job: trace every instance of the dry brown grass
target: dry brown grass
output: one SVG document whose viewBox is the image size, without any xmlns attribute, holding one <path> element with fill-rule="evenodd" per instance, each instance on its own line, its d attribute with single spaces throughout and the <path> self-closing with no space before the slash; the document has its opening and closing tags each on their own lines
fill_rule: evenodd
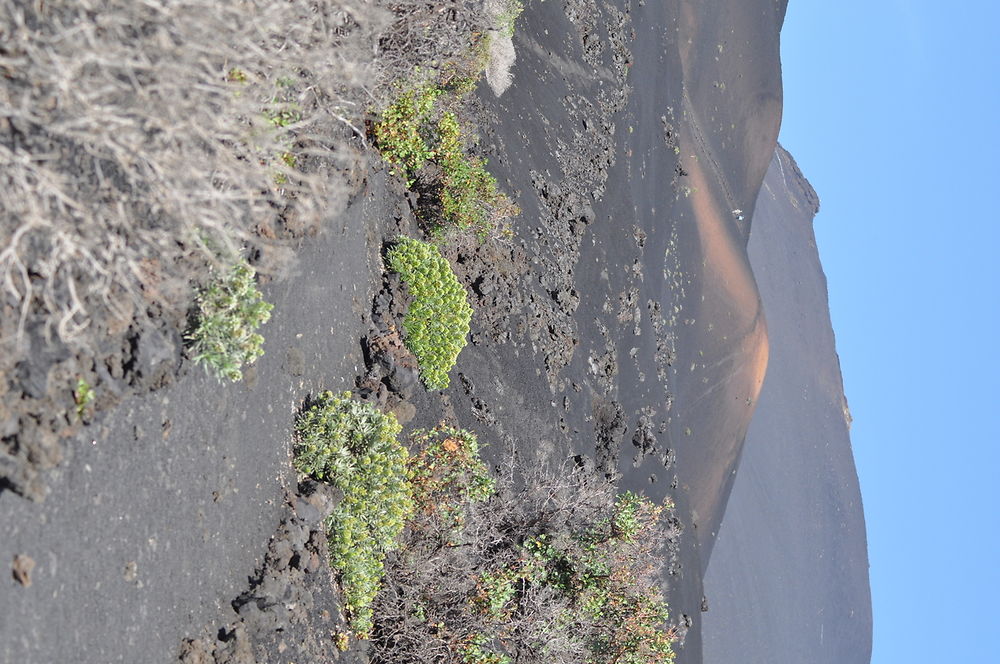
<svg viewBox="0 0 1000 664">
<path fill-rule="evenodd" d="M 270 223 L 293 199 L 298 217 L 308 219 L 328 207 L 331 184 L 275 158 L 294 145 L 321 152 L 323 141 L 307 139 L 331 121 L 356 125 L 371 56 L 366 47 L 385 24 L 383 15 L 359 2 L 167 0 L 49 0 L 44 3 L 0 0 L 0 282 L 7 311 L 17 311 L 14 321 L 5 314 L 0 331 L 1 348 L 8 357 L 23 349 L 25 330 L 33 313 L 44 316 L 45 335 L 69 344 L 85 344 L 94 320 L 128 320 L 154 302 L 167 308 L 187 306 L 188 288 L 221 253 L 236 253 L 245 244 L 262 242 L 254 230 Z M 294 121 L 278 128 L 267 115 L 294 108 Z"/>
</svg>

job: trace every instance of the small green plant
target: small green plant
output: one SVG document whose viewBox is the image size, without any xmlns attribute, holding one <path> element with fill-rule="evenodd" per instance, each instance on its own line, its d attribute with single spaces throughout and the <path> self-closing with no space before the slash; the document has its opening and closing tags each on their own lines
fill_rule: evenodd
<svg viewBox="0 0 1000 664">
<path fill-rule="evenodd" d="M 440 142 L 437 152 L 437 160 L 442 169 L 440 198 L 443 216 L 447 222 L 463 230 L 470 229 L 481 235 L 487 234 L 500 220 L 515 216 L 519 212 L 507 196 L 498 190 L 496 180 L 485 168 L 485 161 L 466 153 L 463 143 L 462 132 L 456 116 L 451 111 L 443 114 L 438 124 L 438 131 Z"/>
<path fill-rule="evenodd" d="M 264 111 L 265 117 L 272 126 L 282 129 L 301 121 L 302 116 L 296 103 L 282 103 L 276 97 L 272 102 L 272 106 Z"/>
<path fill-rule="evenodd" d="M 93 389 L 88 382 L 81 378 L 79 378 L 74 390 L 74 398 L 76 414 L 78 418 L 82 419 L 87 408 L 91 404 L 95 398 L 95 394 Z"/>
<path fill-rule="evenodd" d="M 434 158 L 435 152 L 427 141 L 428 124 L 431 120 L 435 101 L 442 93 L 441 89 L 433 85 L 425 85 L 414 89 L 403 92 L 381 115 L 380 120 L 373 125 L 373 134 L 375 142 L 384 158 L 395 167 L 393 172 L 406 178 L 408 186 L 413 186 L 416 174 L 428 160 Z"/>
<path fill-rule="evenodd" d="M 492 651 L 489 647 L 489 638 L 483 634 L 475 634 L 468 639 L 463 645 L 461 650 L 462 664 L 511 664 L 512 660 L 509 656 Z"/>
<path fill-rule="evenodd" d="M 196 300 L 195 324 L 186 336 L 196 362 L 204 365 L 221 379 L 236 381 L 242 379 L 242 366 L 256 361 L 263 353 L 263 337 L 255 331 L 269 319 L 273 305 L 265 301 L 255 282 L 255 271 L 246 261 L 240 260 L 226 274 L 221 276 L 199 291 Z"/>
<path fill-rule="evenodd" d="M 406 178 L 407 186 L 413 186 L 427 163 L 432 162 L 440 166 L 440 174 L 425 183 L 431 199 L 437 202 L 422 209 L 422 220 L 433 228 L 453 227 L 463 230 L 472 230 L 483 237 L 504 221 L 520 212 L 505 194 L 498 190 L 496 179 L 486 171 L 484 160 L 468 153 L 466 135 L 454 111 L 435 108 L 439 99 L 452 103 L 472 90 L 480 71 L 453 64 L 446 67 L 441 85 L 426 84 L 404 92 L 382 113 L 372 129 L 374 143 L 386 160 L 393 165 L 394 172 Z"/>
<path fill-rule="evenodd" d="M 511 603 L 517 592 L 517 582 L 526 578 L 524 574 L 517 570 L 508 568 L 498 571 L 481 573 L 477 582 L 476 592 L 472 600 L 474 606 L 491 620 L 500 620 L 512 609 Z"/>
<path fill-rule="evenodd" d="M 238 68 L 231 68 L 227 74 L 227 81 L 235 83 L 245 84 L 249 81 L 247 74 L 242 70 Z"/>
<path fill-rule="evenodd" d="M 327 522 L 331 564 L 339 574 L 352 629 L 359 638 L 367 638 L 373 626 L 371 604 L 382 581 L 384 555 L 397 547 L 397 539 L 413 507 L 406 471 L 408 451 L 396 440 L 401 428 L 393 414 L 382 413 L 372 405 L 353 400 L 349 391 L 337 395 L 328 391 L 321 394 L 298 419 L 296 424 L 297 440 L 294 464 L 299 471 L 338 487 L 345 495 Z"/>
<path fill-rule="evenodd" d="M 466 343 L 472 312 L 465 292 L 447 261 L 435 245 L 403 237 L 387 253 L 388 268 L 399 273 L 412 297 L 412 301 L 404 317 L 405 343 L 418 360 L 421 377 L 428 390 L 446 389 L 450 383 L 448 374 Z"/>
<path fill-rule="evenodd" d="M 496 29 L 503 35 L 507 37 L 513 37 L 515 30 L 515 21 L 524 12 L 524 5 L 518 0 L 508 0 L 506 6 L 497 18 L 496 25 Z"/>
</svg>

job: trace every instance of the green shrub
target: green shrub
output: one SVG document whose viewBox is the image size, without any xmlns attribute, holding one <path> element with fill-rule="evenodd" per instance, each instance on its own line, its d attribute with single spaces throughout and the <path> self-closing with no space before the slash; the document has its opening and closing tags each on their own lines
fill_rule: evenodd
<svg viewBox="0 0 1000 664">
<path fill-rule="evenodd" d="M 95 398 L 95 392 L 91 385 L 81 377 L 78 380 L 73 393 L 74 397 L 75 409 L 78 418 L 82 419 L 89 406 Z"/>
<path fill-rule="evenodd" d="M 667 627 L 668 608 L 658 588 L 650 582 L 654 569 L 650 566 L 660 517 L 664 508 L 633 492 L 625 492 L 617 497 L 609 515 L 588 528 L 563 536 L 558 533 L 545 533 L 526 539 L 523 546 L 529 557 L 515 573 L 530 583 L 554 589 L 566 599 L 569 609 L 560 616 L 564 627 L 581 636 L 594 664 L 665 664 L 673 661 L 673 631 Z"/>
<path fill-rule="evenodd" d="M 516 215 L 518 211 L 508 197 L 497 189 L 497 181 L 485 168 L 485 162 L 477 157 L 467 154 L 463 145 L 461 128 L 455 115 L 449 112 L 443 114 L 438 124 L 438 131 L 440 143 L 437 149 L 437 160 L 442 169 L 440 198 L 443 217 L 450 224 L 464 230 L 472 229 L 481 235 L 487 234 L 499 221 Z"/>
<path fill-rule="evenodd" d="M 497 653 L 490 649 L 488 637 L 482 634 L 478 634 L 471 636 L 462 646 L 461 651 L 461 660 L 462 664 L 511 664 L 511 658 L 501 653 Z"/>
<path fill-rule="evenodd" d="M 473 89 L 478 74 L 452 66 L 447 72 L 440 86 L 429 84 L 404 92 L 382 113 L 372 129 L 374 143 L 384 157 L 394 168 L 394 172 L 406 178 L 407 186 L 413 186 L 427 163 L 432 162 L 440 166 L 440 174 L 423 183 L 430 195 L 422 204 L 422 218 L 433 228 L 453 227 L 463 230 L 473 230 L 484 237 L 505 219 L 515 216 L 519 211 L 506 195 L 498 190 L 496 179 L 485 170 L 485 161 L 467 152 L 467 139 L 455 113 L 436 108 L 436 101 L 440 99 L 452 103 Z M 434 203 L 425 202 L 436 199 Z"/>
<path fill-rule="evenodd" d="M 242 377 L 241 367 L 245 364 L 251 364 L 263 355 L 263 337 L 255 332 L 257 328 L 269 320 L 273 305 L 263 300 L 261 292 L 256 287 L 254 269 L 241 259 L 225 276 L 221 276 L 199 291 L 196 300 L 195 322 L 187 337 L 195 362 L 203 364 L 219 378 L 238 382 Z"/>
<path fill-rule="evenodd" d="M 435 100 L 443 91 L 432 85 L 426 85 L 403 93 L 381 114 L 381 119 L 373 125 L 373 136 L 376 145 L 385 159 L 395 167 L 393 172 L 406 178 L 408 187 L 414 183 L 416 174 L 426 162 L 435 156 L 435 152 L 425 139 L 431 119 Z"/>
<path fill-rule="evenodd" d="M 669 664 L 674 661 L 673 644 L 676 636 L 659 586 L 663 569 L 663 543 L 673 526 L 659 522 L 663 513 L 673 508 L 669 501 L 660 506 L 630 491 L 615 497 L 612 487 L 579 474 L 530 474 L 515 484 L 512 476 L 499 490 L 491 483 L 475 490 L 486 469 L 473 448 L 463 449 L 451 430 L 439 430 L 428 439 L 425 433 L 414 440 L 425 448 L 411 458 L 411 468 L 430 469 L 412 473 L 417 509 L 403 536 L 403 549 L 388 565 L 385 591 L 378 596 L 371 662 L 377 664 L 404 661 L 416 664 L 451 661 L 473 664 L 531 663 L 584 662 L 591 664 Z M 451 470 L 465 465 L 476 469 L 464 473 Z M 461 519 L 454 518 L 460 504 Z"/>
<path fill-rule="evenodd" d="M 371 605 L 380 585 L 385 555 L 397 547 L 397 539 L 413 506 L 408 482 L 406 478 L 407 450 L 396 440 L 401 428 L 393 414 L 384 414 L 370 404 L 352 400 L 350 391 L 338 395 L 328 391 L 321 394 L 296 422 L 297 441 L 294 464 L 299 471 L 338 487 L 345 496 L 329 518 L 328 525 L 331 564 L 339 573 L 352 629 L 360 638 L 367 638 L 373 624 Z"/>
<path fill-rule="evenodd" d="M 466 294 L 447 261 L 435 245 L 403 237 L 391 248 L 387 256 L 389 269 L 398 273 L 406 284 L 412 301 L 404 317 L 405 343 L 418 360 L 421 377 L 427 389 L 446 389 L 450 383 L 448 373 L 454 365 L 460 352 L 466 343 L 472 311 L 468 304 Z"/>
<path fill-rule="evenodd" d="M 487 500 L 495 491 L 495 483 L 480 455 L 478 441 L 475 435 L 468 431 L 446 427 L 438 427 L 434 429 L 413 431 L 410 437 L 410 446 L 415 452 L 409 462 L 407 472 L 416 508 L 425 515 L 431 515 L 446 529 L 460 528 L 465 523 L 465 509 L 468 504 Z"/>
</svg>

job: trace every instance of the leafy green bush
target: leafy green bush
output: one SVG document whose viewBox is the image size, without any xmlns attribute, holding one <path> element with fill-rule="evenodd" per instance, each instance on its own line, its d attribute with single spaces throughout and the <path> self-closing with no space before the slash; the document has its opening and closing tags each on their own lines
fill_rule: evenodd
<svg viewBox="0 0 1000 664">
<path fill-rule="evenodd" d="M 441 85 L 428 84 L 403 92 L 381 115 L 372 128 L 374 143 L 386 160 L 394 166 L 394 172 L 405 177 L 408 186 L 413 186 L 427 163 L 432 162 L 440 166 L 440 173 L 424 183 L 431 195 L 423 202 L 422 218 L 434 228 L 451 226 L 463 230 L 473 230 L 482 236 L 487 234 L 505 219 L 515 216 L 519 211 L 506 195 L 498 190 L 496 179 L 485 170 L 485 161 L 468 153 L 466 136 L 455 113 L 436 108 L 436 101 L 440 99 L 452 103 L 473 89 L 476 78 L 467 71 L 451 67 Z M 436 199 L 434 204 L 427 204 L 428 199 Z"/>
<path fill-rule="evenodd" d="M 498 221 L 518 214 L 518 209 L 497 187 L 497 181 L 485 168 L 485 162 L 477 157 L 467 154 L 464 147 L 461 129 L 456 116 L 448 112 L 443 114 L 438 123 L 439 145 L 437 149 L 437 160 L 442 169 L 440 198 L 443 216 L 447 222 L 463 230 L 471 229 L 482 235 L 487 234 Z"/>
<path fill-rule="evenodd" d="M 431 120 L 435 99 L 442 94 L 442 90 L 432 85 L 427 85 L 403 92 L 381 115 L 381 119 L 373 125 L 373 136 L 376 144 L 385 159 L 397 168 L 393 171 L 405 177 L 409 187 L 414 183 L 416 174 L 426 162 L 435 156 L 435 152 L 425 139 L 428 124 Z"/>
<path fill-rule="evenodd" d="M 389 269 L 398 273 L 406 284 L 412 301 L 404 317 L 405 344 L 417 358 L 422 379 L 427 389 L 446 389 L 449 384 L 449 373 L 466 342 L 473 309 L 468 305 L 466 294 L 447 261 L 435 245 L 403 237 L 391 248 L 387 256 Z"/>
<path fill-rule="evenodd" d="M 261 292 L 256 288 L 254 268 L 241 259 L 227 274 L 216 279 L 199 291 L 196 300 L 195 322 L 187 337 L 195 361 L 202 364 L 215 373 L 218 378 L 239 381 L 242 377 L 241 367 L 245 364 L 251 364 L 263 355 L 263 337 L 255 332 L 257 328 L 269 320 L 273 305 L 263 300 Z"/>
<path fill-rule="evenodd" d="M 431 515 L 446 529 L 459 528 L 464 525 L 466 504 L 488 500 L 495 490 L 495 483 L 480 455 L 478 441 L 475 435 L 467 431 L 448 427 L 438 427 L 434 429 L 414 431 L 410 437 L 411 448 L 417 451 L 409 461 L 407 473 L 416 507 L 422 514 Z"/>
<path fill-rule="evenodd" d="M 338 487 L 345 497 L 328 519 L 331 564 L 339 573 L 352 629 L 359 637 L 366 638 L 373 627 L 371 604 L 379 588 L 385 555 L 397 547 L 397 539 L 413 507 L 406 471 L 408 451 L 396 440 L 401 428 L 393 414 L 384 414 L 370 404 L 352 400 L 350 391 L 338 394 L 327 391 L 321 394 L 299 418 L 296 424 L 297 440 L 294 464 L 299 471 Z"/>
</svg>

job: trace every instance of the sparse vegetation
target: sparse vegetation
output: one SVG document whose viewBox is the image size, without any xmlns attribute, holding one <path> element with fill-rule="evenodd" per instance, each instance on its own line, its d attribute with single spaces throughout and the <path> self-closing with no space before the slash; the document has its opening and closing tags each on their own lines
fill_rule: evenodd
<svg viewBox="0 0 1000 664">
<path fill-rule="evenodd" d="M 242 380 L 242 366 L 254 363 L 263 353 L 263 337 L 256 331 L 258 327 L 268 321 L 273 305 L 263 300 L 261 292 L 256 288 L 254 268 L 241 259 L 223 276 L 214 280 L 197 294 L 195 321 L 187 336 L 193 359 L 215 373 L 218 378 L 233 381 Z"/>
<path fill-rule="evenodd" d="M 615 497 L 612 487 L 570 472 L 560 478 L 537 473 L 516 483 L 510 477 L 494 492 L 467 491 L 469 477 L 443 472 L 449 480 L 440 484 L 425 508 L 419 506 L 403 536 L 403 545 L 387 562 L 385 585 L 376 602 L 371 661 L 380 664 L 403 661 L 417 663 L 507 664 L 511 662 L 601 664 L 666 664 L 673 661 L 673 633 L 659 586 L 664 538 L 672 532 L 659 521 L 672 504 L 658 505 L 631 492 Z M 438 452 L 457 451 L 448 432 L 438 437 Z M 456 510 L 463 515 L 459 523 L 453 517 Z"/>
<path fill-rule="evenodd" d="M 468 134 L 455 111 L 462 97 L 473 91 L 488 57 L 488 38 L 480 38 L 464 58 L 448 63 L 437 83 L 424 83 L 401 92 L 372 125 L 372 137 L 375 145 L 397 174 L 405 178 L 409 188 L 418 185 L 422 195 L 421 210 L 422 220 L 433 230 L 456 228 L 463 231 L 470 230 L 484 237 L 497 230 L 503 221 L 518 214 L 519 210 L 497 186 L 497 181 L 486 169 L 486 161 L 470 153 Z M 436 169 L 426 168 L 429 164 L 436 165 Z"/>
<path fill-rule="evenodd" d="M 409 484 L 406 477 L 407 450 L 396 440 L 401 428 L 393 415 L 382 413 L 372 405 L 353 400 L 349 391 L 337 395 L 328 391 L 321 394 L 299 418 L 296 424 L 297 439 L 294 464 L 299 471 L 338 487 L 345 496 L 328 519 L 331 566 L 338 572 L 345 596 L 351 627 L 358 636 L 366 639 L 372 627 L 372 602 L 379 588 L 386 553 L 396 548 L 398 536 L 412 508 Z"/>
<path fill-rule="evenodd" d="M 515 23 L 517 18 L 523 13 L 524 9 L 523 3 L 518 0 L 506 0 L 496 20 L 496 29 L 503 35 L 507 37 L 513 37 L 515 30 Z"/>
<path fill-rule="evenodd" d="M 95 395 L 93 388 L 85 379 L 79 378 L 73 392 L 76 412 L 78 418 L 83 419 L 89 405 L 93 402 Z"/>
<path fill-rule="evenodd" d="M 674 634 L 659 586 L 664 541 L 678 532 L 660 519 L 674 507 L 628 492 L 616 496 L 611 485 L 574 471 L 549 474 L 532 470 L 515 481 L 513 473 L 498 485 L 481 458 L 478 440 L 472 432 L 444 426 L 411 433 L 408 450 L 396 440 L 400 430 L 395 418 L 343 394 L 322 393 L 297 421 L 296 467 L 315 478 L 336 485 L 345 495 L 328 522 L 331 560 L 343 587 L 350 624 L 357 637 L 371 639 L 371 661 L 376 664 L 407 663 L 506 664 L 513 662 L 595 664 L 668 664 L 673 661 Z M 337 636 L 337 647 L 346 647 L 346 635 Z"/>
<path fill-rule="evenodd" d="M 409 462 L 407 473 L 416 507 L 423 514 L 435 516 L 435 523 L 447 530 L 460 529 L 466 522 L 466 504 L 485 501 L 494 493 L 495 483 L 481 457 L 477 437 L 469 431 L 448 427 L 440 427 L 430 430 L 417 430 L 410 435 L 411 446 L 415 451 Z"/>
<path fill-rule="evenodd" d="M 443 216 L 450 223 L 462 230 L 472 230 L 481 236 L 489 234 L 500 220 L 514 216 L 520 212 L 506 195 L 498 190 L 496 180 L 485 168 L 485 161 L 466 152 L 461 129 L 455 113 L 445 112 L 438 123 L 439 144 L 436 155 L 442 171 L 441 180 L 440 203 Z"/>
<path fill-rule="evenodd" d="M 405 332 L 404 342 L 417 359 L 422 380 L 428 389 L 446 389 L 449 384 L 449 373 L 466 342 L 472 313 L 466 294 L 447 261 L 435 245 L 403 237 L 387 253 L 388 269 L 399 273 L 413 299 L 402 321 Z"/>
</svg>

